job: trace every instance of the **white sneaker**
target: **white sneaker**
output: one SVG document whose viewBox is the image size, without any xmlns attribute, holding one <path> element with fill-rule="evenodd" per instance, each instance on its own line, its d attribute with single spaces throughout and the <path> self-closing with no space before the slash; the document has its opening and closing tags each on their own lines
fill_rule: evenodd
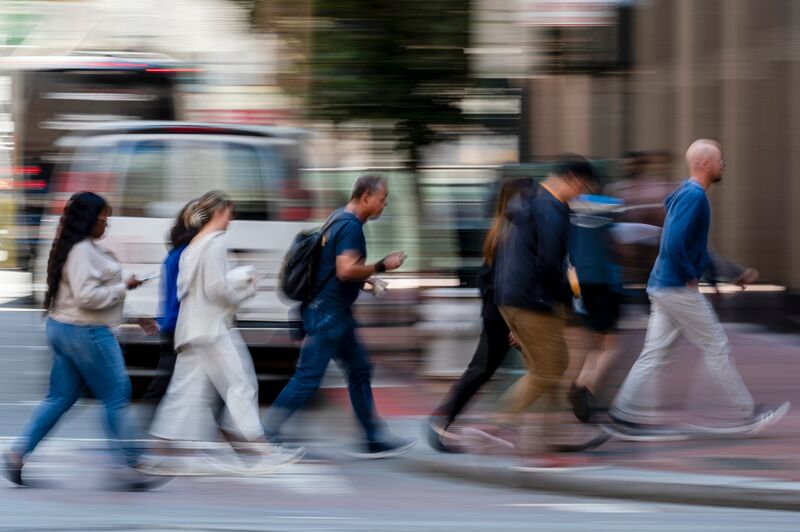
<svg viewBox="0 0 800 532">
<path fill-rule="evenodd" d="M 775 408 L 771 408 L 758 407 L 749 423 L 745 425 L 747 434 L 755 434 L 762 431 L 781 420 L 788 412 L 791 406 L 790 402 L 787 401 Z"/>
<path fill-rule="evenodd" d="M 201 455 L 181 455 L 149 456 L 143 457 L 137 467 L 140 471 L 149 475 L 160 476 L 211 476 L 236 474 L 239 469 L 238 465 L 213 457 L 208 452 Z"/>
<path fill-rule="evenodd" d="M 245 458 L 242 461 L 244 465 L 239 471 L 242 475 L 265 475 L 274 473 L 281 469 L 302 459 L 306 452 L 304 447 L 289 449 L 275 445 L 271 445 L 271 452 L 267 454 L 260 454 Z"/>
<path fill-rule="evenodd" d="M 409 452 L 417 442 L 417 438 L 393 438 L 389 439 L 368 443 L 363 452 L 347 452 L 346 454 L 353 458 L 362 459 L 381 459 L 398 457 Z"/>
<path fill-rule="evenodd" d="M 727 435 L 732 436 L 752 435 L 761 432 L 770 426 L 781 420 L 790 410 L 791 404 L 787 401 L 775 408 L 766 408 L 762 406 L 756 407 L 754 414 L 747 421 L 740 425 L 725 427 L 712 427 L 686 423 L 686 427 L 693 431 L 701 434 L 705 434 L 725 436 Z"/>
</svg>

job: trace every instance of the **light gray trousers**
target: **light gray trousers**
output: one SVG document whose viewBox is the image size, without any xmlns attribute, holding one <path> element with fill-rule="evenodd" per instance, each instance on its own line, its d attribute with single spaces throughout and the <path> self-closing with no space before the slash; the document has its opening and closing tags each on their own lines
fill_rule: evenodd
<svg viewBox="0 0 800 532">
<path fill-rule="evenodd" d="M 657 421 L 660 394 L 659 385 L 659 374 L 670 362 L 671 348 L 681 334 L 702 351 L 705 362 L 712 375 L 720 385 L 726 397 L 738 414 L 745 418 L 753 415 L 754 403 L 752 397 L 730 357 L 731 348 L 727 336 L 707 298 L 696 289 L 684 288 L 669 288 L 650 292 L 651 310 L 645 342 L 641 353 L 622 386 L 611 408 L 611 415 L 626 421 L 642 423 L 652 423 Z"/>
</svg>

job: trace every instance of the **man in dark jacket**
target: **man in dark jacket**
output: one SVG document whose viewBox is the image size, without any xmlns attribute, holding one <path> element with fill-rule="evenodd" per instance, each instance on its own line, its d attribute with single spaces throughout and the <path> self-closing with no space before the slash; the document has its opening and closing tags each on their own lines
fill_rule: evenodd
<svg viewBox="0 0 800 532">
<path fill-rule="evenodd" d="M 556 401 L 563 375 L 568 366 L 568 353 L 563 334 L 565 324 L 564 299 L 568 299 L 565 278 L 565 266 L 570 223 L 569 201 L 588 190 L 594 182 L 594 171 L 589 162 L 578 156 L 568 156 L 556 165 L 553 172 L 528 196 L 518 198 L 508 206 L 507 215 L 511 223 L 498 248 L 495 284 L 495 300 L 503 317 L 518 342 L 527 367 L 527 374 L 511 387 L 504 399 L 501 409 L 505 414 L 518 415 L 523 413 L 543 395 L 552 401 Z"/>
</svg>

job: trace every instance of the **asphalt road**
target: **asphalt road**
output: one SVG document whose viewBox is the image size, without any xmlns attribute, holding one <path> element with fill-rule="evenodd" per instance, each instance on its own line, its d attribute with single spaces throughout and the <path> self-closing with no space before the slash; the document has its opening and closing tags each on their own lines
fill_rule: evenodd
<svg viewBox="0 0 800 532">
<path fill-rule="evenodd" d="M 261 478 L 211 477 L 178 478 L 154 492 L 130 493 L 107 490 L 111 457 L 103 440 L 102 411 L 92 400 L 82 400 L 67 416 L 32 458 L 27 471 L 45 487 L 20 489 L 3 482 L 0 486 L 0 530 L 95 531 L 185 530 L 208 531 L 279 531 L 312 530 L 345 531 L 444 530 L 448 531 L 527 530 L 797 530 L 797 515 L 789 512 L 742 510 L 644 503 L 563 496 L 498 488 L 406 472 L 400 461 L 358 461 L 346 458 L 344 439 L 320 437 L 309 443 L 311 458 L 274 475 Z M 50 355 L 43 338 L 41 315 L 35 312 L 1 311 L 0 316 L 0 446 L 7 446 L 46 389 Z M 145 414 L 138 406 L 136 416 Z"/>
</svg>

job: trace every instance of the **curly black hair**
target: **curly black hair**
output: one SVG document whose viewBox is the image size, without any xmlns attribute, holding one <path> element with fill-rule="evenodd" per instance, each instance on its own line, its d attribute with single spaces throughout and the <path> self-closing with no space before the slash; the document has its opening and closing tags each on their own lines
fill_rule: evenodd
<svg viewBox="0 0 800 532">
<path fill-rule="evenodd" d="M 63 269 L 69 254 L 74 245 L 90 236 L 95 225 L 101 213 L 108 207 L 108 203 L 100 196 L 91 192 L 78 192 L 71 196 L 60 219 L 55 238 L 50 252 L 47 270 L 47 290 L 44 301 L 44 309 L 50 309 L 53 305 L 58 293 Z"/>
<path fill-rule="evenodd" d="M 193 208 L 198 200 L 191 200 L 179 211 L 170 230 L 169 237 L 169 244 L 170 250 L 189 243 L 197 234 L 200 229 L 187 226 L 185 221 L 187 212 Z"/>
</svg>

